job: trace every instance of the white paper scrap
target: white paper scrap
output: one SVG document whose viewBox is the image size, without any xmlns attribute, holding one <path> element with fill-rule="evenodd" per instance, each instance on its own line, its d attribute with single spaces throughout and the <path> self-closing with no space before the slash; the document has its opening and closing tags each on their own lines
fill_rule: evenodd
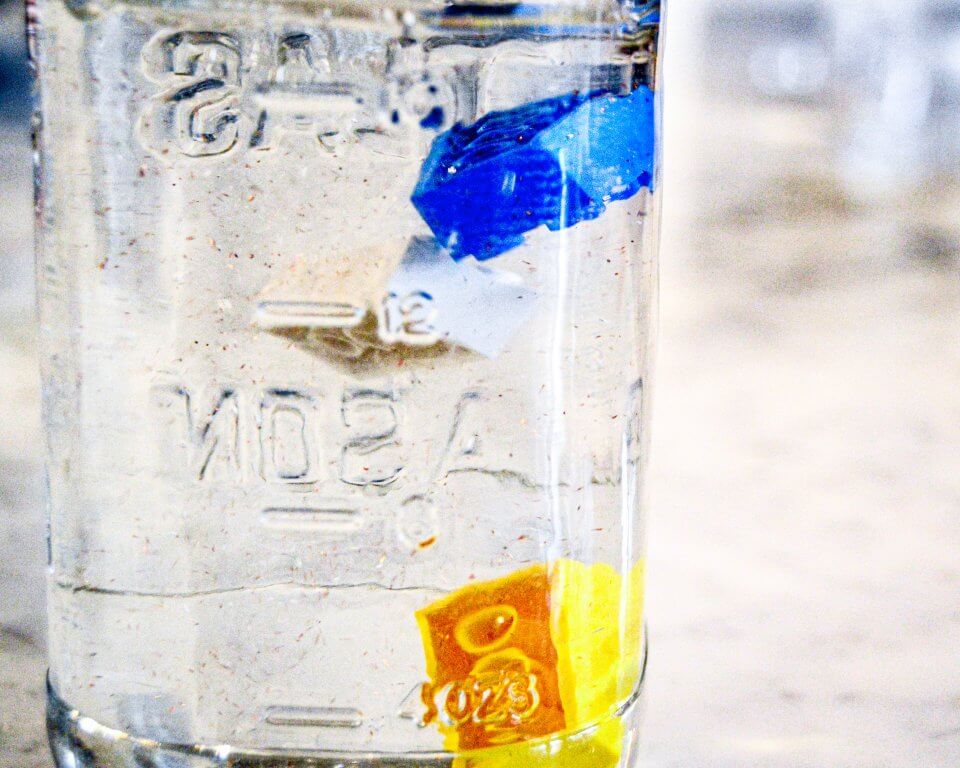
<svg viewBox="0 0 960 768">
<path fill-rule="evenodd" d="M 398 268 L 390 280 L 387 290 L 402 304 L 417 303 L 423 313 L 420 322 L 428 324 L 434 333 L 442 338 L 491 358 L 498 356 L 532 313 L 537 299 L 536 293 L 525 286 L 519 277 L 509 272 L 495 270 L 462 261 L 457 262 L 431 238 L 413 238 Z"/>
</svg>

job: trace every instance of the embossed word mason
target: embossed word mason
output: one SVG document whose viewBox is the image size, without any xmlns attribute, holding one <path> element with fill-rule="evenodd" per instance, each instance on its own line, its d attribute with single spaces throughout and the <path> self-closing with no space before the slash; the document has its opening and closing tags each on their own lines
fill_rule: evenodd
<svg viewBox="0 0 960 768">
<path fill-rule="evenodd" d="M 171 382 L 154 385 L 151 399 L 163 422 L 164 454 L 176 458 L 175 469 L 198 481 L 237 484 L 253 482 L 304 489 L 335 483 L 349 486 L 391 488 L 402 477 L 410 459 L 411 446 L 403 434 L 405 410 L 401 392 L 387 388 L 347 388 L 336 398 L 323 397 L 317 390 L 305 387 L 271 387 L 259 389 L 222 386 L 201 388 Z M 420 480 L 428 484 L 434 479 L 465 472 L 510 475 L 524 487 L 537 487 L 535 478 L 505 465 L 503 456 L 489 450 L 498 444 L 482 408 L 490 396 L 478 391 L 466 391 L 451 406 L 446 423 L 438 424 L 438 439 L 447 441 L 433 466 L 426 467 Z"/>
<path fill-rule="evenodd" d="M 400 421 L 398 399 L 394 392 L 369 389 L 348 390 L 342 394 L 336 419 L 322 407 L 326 402 L 317 391 L 307 388 L 267 388 L 253 392 L 233 387 L 218 387 L 203 392 L 178 384 L 164 384 L 153 387 L 153 402 L 167 417 L 167 436 L 172 455 L 180 455 L 191 477 L 201 481 L 219 478 L 234 483 L 256 479 L 286 486 L 309 486 L 328 481 L 331 463 L 336 466 L 336 481 L 355 486 L 386 486 L 396 481 L 403 470 L 403 444 L 397 433 Z M 336 434 L 336 447 L 325 444 L 324 436 Z"/>
<path fill-rule="evenodd" d="M 393 155 L 408 151 L 420 126 L 442 131 L 457 119 L 457 78 L 453 72 L 427 66 L 421 47 L 346 29 L 326 29 L 270 35 L 249 32 L 191 31 L 167 32 L 155 36 L 141 52 L 144 75 L 160 87 L 142 114 L 138 132 L 143 145 L 160 156 L 215 157 L 245 149 L 262 150 L 276 147 L 286 135 L 296 134 L 316 142 L 318 148 L 334 153 L 347 142 L 370 144 L 370 148 Z"/>
</svg>

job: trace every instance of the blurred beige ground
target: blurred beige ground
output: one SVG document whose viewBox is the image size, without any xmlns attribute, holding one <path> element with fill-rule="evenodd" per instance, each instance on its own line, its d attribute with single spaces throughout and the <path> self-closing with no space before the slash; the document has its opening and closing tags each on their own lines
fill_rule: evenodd
<svg viewBox="0 0 960 768">
<path fill-rule="evenodd" d="M 645 764 L 653 768 L 944 768 L 960 764 L 960 479 L 957 468 L 960 380 L 960 186 L 947 183 L 869 203 L 851 201 L 827 172 L 826 131 L 816 115 L 774 111 L 712 113 L 709 136 L 692 139 L 704 126 L 681 108 L 671 120 L 686 131 L 671 140 L 663 267 L 661 345 L 654 444 L 649 615 L 652 635 Z M 48 765 L 41 733 L 42 647 L 40 588 L 43 548 L 36 475 L 37 404 L 30 332 L 22 313 L 12 312 L 5 323 L 0 359 L 0 765 L 21 768 Z M 24 158 L 6 155 L 16 191 L 0 225 L 0 242 L 10 260 L 28 252 L 29 206 Z"/>
<path fill-rule="evenodd" d="M 650 614 L 654 635 L 647 735 L 650 766 L 952 766 L 960 763 L 960 566 L 960 480 L 956 471 L 960 394 L 958 240 L 933 224 L 911 222 L 901 229 L 891 223 L 904 210 L 878 210 L 841 215 L 833 211 L 814 221 L 736 216 L 686 235 L 695 263 L 682 266 L 665 258 L 661 357 L 657 395 Z M 960 205 L 955 189 L 927 214 L 932 222 Z"/>
<path fill-rule="evenodd" d="M 7 768 L 46 768 L 50 766 L 42 725 L 43 677 L 43 570 L 45 563 L 40 470 L 39 393 L 32 298 L 32 205 L 29 142 L 25 130 L 0 133 L 0 166 L 3 170 L 0 188 L 0 395 L 0 766 Z"/>
</svg>

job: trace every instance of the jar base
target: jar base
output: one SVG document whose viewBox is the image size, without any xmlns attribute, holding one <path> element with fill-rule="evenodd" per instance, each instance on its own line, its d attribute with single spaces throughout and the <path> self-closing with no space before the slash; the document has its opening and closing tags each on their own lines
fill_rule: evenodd
<svg viewBox="0 0 960 768">
<path fill-rule="evenodd" d="M 101 724 L 72 708 L 47 683 L 47 729 L 50 746 L 57 768 L 631 768 L 637 764 L 643 685 L 642 678 L 636 692 L 617 714 L 579 731 L 526 743 L 506 752 L 501 748 L 458 754 L 446 752 L 424 753 L 351 752 L 316 750 L 239 749 L 224 745 L 194 745 L 170 744 L 142 738 Z M 601 735 L 613 722 L 623 737 L 616 754 L 601 748 Z"/>
</svg>

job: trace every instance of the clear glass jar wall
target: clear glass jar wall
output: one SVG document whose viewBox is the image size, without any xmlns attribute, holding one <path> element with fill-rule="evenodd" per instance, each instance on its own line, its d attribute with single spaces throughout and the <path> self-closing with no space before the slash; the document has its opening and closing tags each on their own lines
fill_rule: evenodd
<svg viewBox="0 0 960 768">
<path fill-rule="evenodd" d="M 50 486 L 50 733 L 59 766 L 408 766 L 610 768 L 633 765 L 643 666 L 644 496 L 657 257 L 656 53 L 659 3 L 471 4 L 174 1 L 150 2 L 41 0 L 28 8 L 39 92 L 37 120 L 38 264 Z"/>
</svg>

